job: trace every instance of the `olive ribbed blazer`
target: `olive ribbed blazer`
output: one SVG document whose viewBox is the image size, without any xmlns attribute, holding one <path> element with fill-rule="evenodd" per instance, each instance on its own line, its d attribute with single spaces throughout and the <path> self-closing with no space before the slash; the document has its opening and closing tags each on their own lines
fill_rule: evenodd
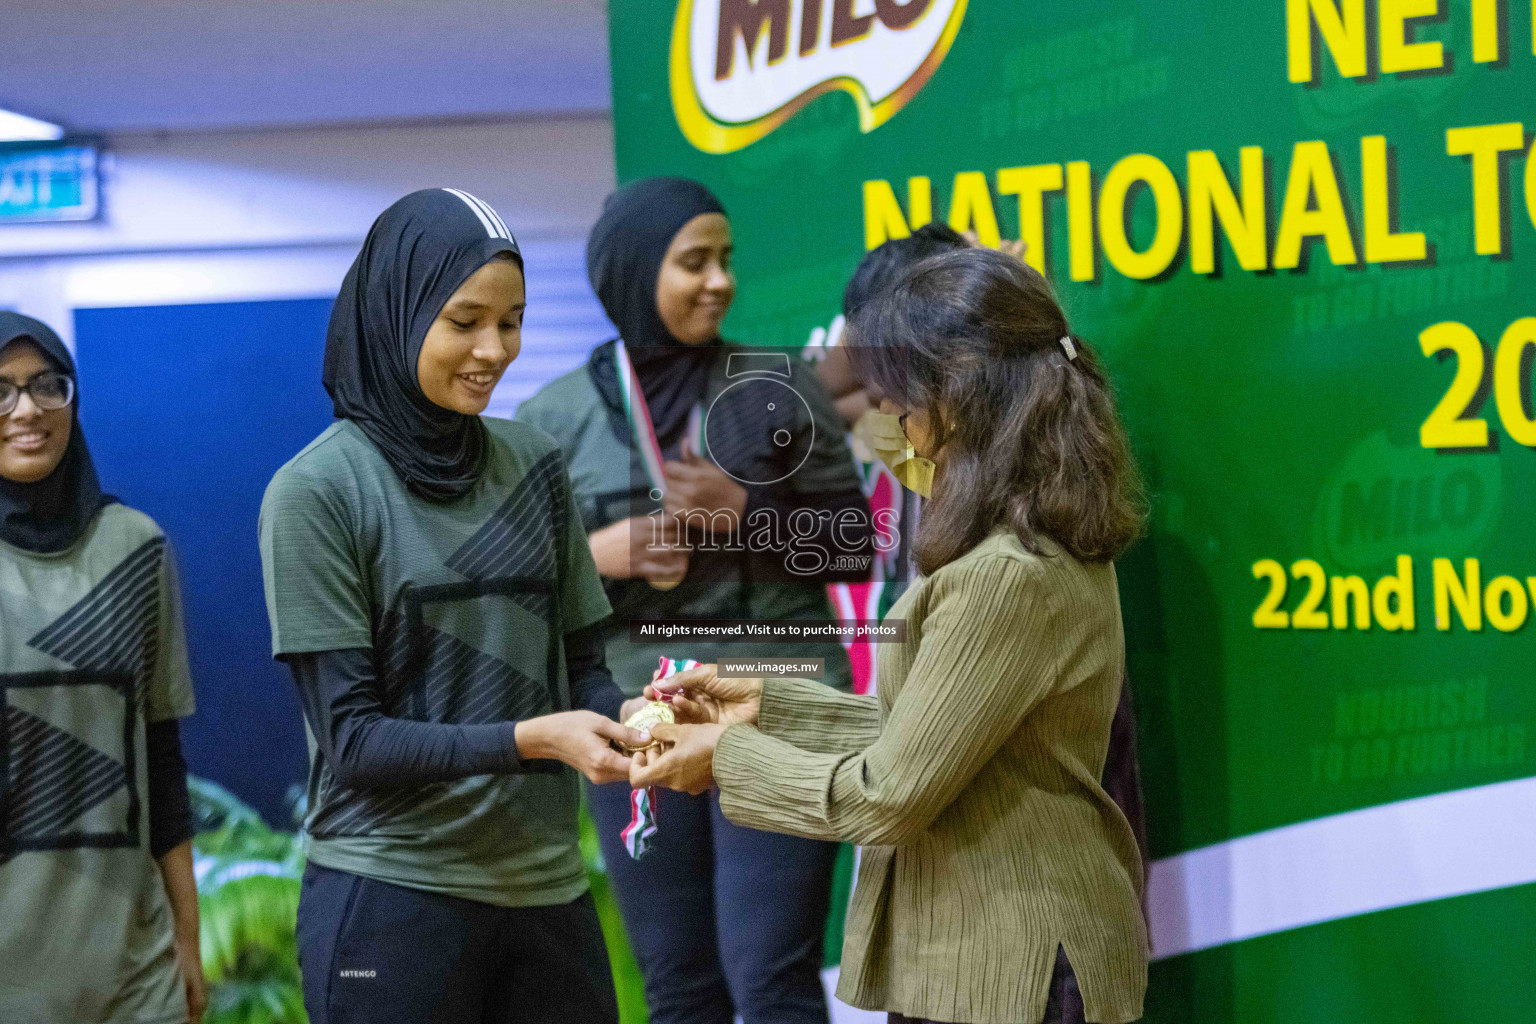
<svg viewBox="0 0 1536 1024">
<path fill-rule="evenodd" d="M 1099 783 L 1122 679 L 1124 641 L 1113 565 L 1082 563 L 1048 540 L 1039 556 L 1029 553 L 1011 532 L 999 532 L 910 589 L 888 615 L 907 622 L 907 642 L 881 646 L 878 697 L 854 697 L 802 679 L 766 682 L 757 727 L 732 726 L 722 735 L 712 763 L 726 817 L 743 826 L 862 845 L 859 875 L 846 928 L 838 997 L 855 1006 L 966 1024 L 1031 1024 L 1042 1019 L 1058 944 L 1064 948 L 1080 983 L 1088 1021 L 1120 1024 L 1140 1018 L 1146 981 L 1147 937 L 1139 901 L 1142 870 L 1133 831 Z"/>
</svg>

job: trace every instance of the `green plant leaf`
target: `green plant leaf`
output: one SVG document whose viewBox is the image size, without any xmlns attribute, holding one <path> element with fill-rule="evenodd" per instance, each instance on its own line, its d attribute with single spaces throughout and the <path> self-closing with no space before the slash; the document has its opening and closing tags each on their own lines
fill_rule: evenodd
<svg viewBox="0 0 1536 1024">
<path fill-rule="evenodd" d="M 228 980 L 254 981 L 275 980 L 298 983 L 299 977 L 295 931 L 300 885 L 298 879 L 268 874 L 251 874 L 228 881 L 198 899 L 202 919 L 201 954 L 209 984 L 220 984 Z"/>
</svg>

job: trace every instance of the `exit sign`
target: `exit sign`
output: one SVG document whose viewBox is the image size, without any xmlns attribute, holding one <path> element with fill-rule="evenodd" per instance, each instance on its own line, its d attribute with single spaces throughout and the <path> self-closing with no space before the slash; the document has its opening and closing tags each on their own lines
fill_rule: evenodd
<svg viewBox="0 0 1536 1024">
<path fill-rule="evenodd" d="M 86 221 L 95 219 L 99 210 L 98 150 L 93 145 L 65 142 L 60 143 L 0 145 L 0 225 L 15 223 Z"/>
</svg>

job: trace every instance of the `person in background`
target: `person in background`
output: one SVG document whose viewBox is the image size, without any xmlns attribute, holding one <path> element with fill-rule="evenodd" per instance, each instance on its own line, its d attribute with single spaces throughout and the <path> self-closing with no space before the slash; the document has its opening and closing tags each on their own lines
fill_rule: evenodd
<svg viewBox="0 0 1536 1024">
<path fill-rule="evenodd" d="M 79 422 L 74 360 L 56 333 L 39 320 L 0 311 L 0 716 L 0 986 L 0 1020 L 30 1024 L 168 1024 L 200 1021 L 207 1001 L 199 951 L 199 917 L 191 847 L 191 814 L 177 721 L 195 710 L 177 582 L 165 535 L 149 517 L 103 494 Z"/>
<path fill-rule="evenodd" d="M 887 557 L 876 560 L 874 581 L 865 588 L 855 584 L 835 585 L 832 590 L 837 606 L 865 612 L 870 618 L 883 619 L 916 573 L 912 546 L 920 522 L 921 498 L 916 492 L 902 487 L 893 473 L 883 466 L 872 444 L 872 425 L 878 405 L 852 366 L 847 345 L 842 343 L 845 325 L 856 309 L 897 279 L 911 265 L 930 255 L 969 247 L 974 243 L 944 223 L 931 221 L 904 238 L 889 240 L 864 255 L 844 288 L 841 313 L 827 329 L 816 329 L 805 353 L 816 360 L 816 373 L 848 428 L 850 445 L 857 460 L 863 487 L 873 509 L 880 510 L 896 524 L 896 544 Z M 871 644 L 855 641 L 854 647 L 867 680 L 858 692 L 870 692 L 876 684 Z"/>
<path fill-rule="evenodd" d="M 855 1006 L 887 1012 L 891 1022 L 1130 1022 L 1141 1018 L 1149 943 L 1139 902 L 1143 872 L 1132 828 L 1100 783 L 1123 673 L 1124 643 L 1114 560 L 1139 535 L 1145 516 L 1139 481 L 1099 358 L 1072 332 L 1046 281 L 1025 263 L 986 249 L 968 249 L 930 257 L 857 310 L 849 329 L 855 367 L 936 474 L 917 543 L 920 579 L 891 612 L 907 626 L 905 643 L 884 645 L 878 696 L 841 695 L 796 680 L 728 680 L 707 664 L 657 684 L 685 723 L 652 729 L 663 750 L 634 755 L 631 783 L 695 791 L 718 784 L 724 814 L 740 825 L 861 844 L 863 858 L 847 927 L 838 996 Z"/>
<path fill-rule="evenodd" d="M 338 420 L 275 474 L 261 506 L 260 542 L 274 653 L 290 667 L 299 688 L 312 752 L 304 839 L 308 858 L 297 919 L 305 1004 L 313 1024 L 388 1021 L 392 1024 L 593 1023 L 618 1018 L 610 967 L 578 844 L 579 773 L 601 783 L 624 776 L 629 761 L 609 745 L 640 743 L 639 734 L 613 721 L 623 701 L 605 666 L 598 625 L 610 613 L 576 513 L 562 455 L 548 437 L 522 424 L 480 417 L 498 380 L 519 351 L 526 292 L 519 248 L 494 209 L 465 192 L 431 189 L 409 194 L 378 217 L 342 286 L 329 327 L 323 377 Z"/>
<path fill-rule="evenodd" d="M 735 296 L 730 222 L 717 198 L 696 181 L 655 177 L 630 184 L 609 197 L 586 249 L 589 279 L 620 336 L 596 348 L 587 364 L 549 384 L 521 405 L 516 417 L 553 434 L 566 454 L 589 541 L 616 612 L 606 632 L 609 663 L 626 694 L 639 694 L 663 657 L 782 656 L 823 658 L 827 686 L 847 690 L 852 680 L 842 644 L 730 645 L 692 641 L 632 642 L 629 623 L 641 619 L 829 619 L 827 581 L 867 577 L 873 534 L 868 509 L 836 413 L 802 361 L 722 341 L 719 328 Z M 729 1024 L 737 1015 L 748 1024 L 825 1024 L 828 1012 L 819 976 L 836 845 L 739 828 L 724 818 L 713 795 L 661 793 L 655 845 L 642 861 L 632 858 L 620 837 L 632 814 L 628 785 L 591 787 L 587 797 L 643 980 L 652 1024 Z M 753 522 L 801 523 L 794 547 L 752 545 Z M 735 365 L 783 370 L 733 376 Z M 851 552 L 864 558 L 839 567 L 830 558 Z M 795 550 L 830 556 L 796 564 Z"/>
<path fill-rule="evenodd" d="M 910 266 L 932 255 L 970 247 L 974 244 L 958 231 L 941 222 L 930 222 L 904 238 L 887 241 L 869 252 L 861 259 L 845 288 L 842 300 L 842 317 L 833 336 L 827 339 L 823 355 L 817 366 L 817 376 L 851 430 L 867 412 L 877 407 L 851 364 L 846 345 L 839 345 L 844 325 L 862 305 L 892 283 Z"/>
</svg>

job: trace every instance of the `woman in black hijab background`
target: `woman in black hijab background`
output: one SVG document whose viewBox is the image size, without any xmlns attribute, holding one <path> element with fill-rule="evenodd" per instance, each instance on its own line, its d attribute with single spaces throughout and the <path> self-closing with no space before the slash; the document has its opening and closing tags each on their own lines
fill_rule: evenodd
<svg viewBox="0 0 1536 1024">
<path fill-rule="evenodd" d="M 623 701 L 604 665 L 598 625 L 610 612 L 571 500 L 564 460 L 549 438 L 519 423 L 480 417 L 499 379 L 520 350 L 525 293 L 521 254 L 501 218 L 483 201 L 456 189 L 429 189 L 407 195 L 377 218 L 333 308 L 322 377 L 339 420 L 277 472 L 262 503 L 260 538 L 274 653 L 294 672 L 312 744 L 298 938 L 306 1007 L 313 1024 L 390 1021 L 394 1024 L 613 1023 L 617 1012 L 609 964 L 578 843 L 579 773 L 597 782 L 627 777 L 628 760 L 609 745 L 639 743 L 638 734 L 614 722 Z"/>
<path fill-rule="evenodd" d="M 191 849 L 192 826 L 177 720 L 194 711 L 176 578 L 164 535 L 149 517 L 103 495 L 79 420 L 74 360 L 56 333 L 38 320 L 0 310 L 0 726 L 0 1020 L 60 1024 L 84 1021 L 201 1020 L 207 996 L 199 955 L 199 919 Z"/>
<path fill-rule="evenodd" d="M 697 641 L 633 642 L 629 626 L 634 619 L 696 620 L 831 619 L 825 583 L 866 578 L 873 538 L 868 509 L 835 411 L 799 355 L 726 343 L 719 328 L 735 296 L 730 223 L 719 200 L 704 185 L 682 178 L 652 178 L 631 183 L 610 196 L 587 244 L 588 278 L 620 336 L 596 348 L 586 365 L 552 382 L 518 408 L 517 417 L 553 435 L 566 455 L 589 542 L 616 615 L 605 630 L 608 662 L 626 695 L 638 695 L 663 657 L 711 660 L 721 656 L 823 658 L 827 684 L 848 690 L 852 674 L 840 643 L 730 645 Z M 644 981 L 653 1024 L 825 1023 L 828 1014 L 819 975 L 836 846 L 739 828 L 724 819 L 715 796 L 659 792 L 654 843 L 642 860 L 632 858 L 620 836 L 632 813 L 628 786 L 588 786 L 588 801 Z M 797 514 L 800 531 L 753 543 L 754 523 L 787 526 Z M 648 457 L 647 419 L 659 458 Z"/>
</svg>

